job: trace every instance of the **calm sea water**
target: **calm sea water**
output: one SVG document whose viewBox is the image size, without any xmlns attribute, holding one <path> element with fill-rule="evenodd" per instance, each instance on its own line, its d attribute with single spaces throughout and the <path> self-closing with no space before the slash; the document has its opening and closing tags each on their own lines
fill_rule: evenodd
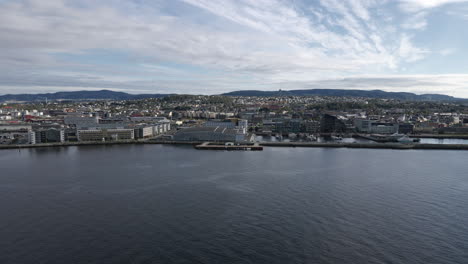
<svg viewBox="0 0 468 264">
<path fill-rule="evenodd" d="M 199 151 L 186 147 L 147 145 L 79 147 L 0 151 L 0 264 L 55 263 L 327 263 L 468 263 L 468 151 L 442 151 L 350 149 L 267 148 L 262 152 L 233 152 Z"/>
</svg>

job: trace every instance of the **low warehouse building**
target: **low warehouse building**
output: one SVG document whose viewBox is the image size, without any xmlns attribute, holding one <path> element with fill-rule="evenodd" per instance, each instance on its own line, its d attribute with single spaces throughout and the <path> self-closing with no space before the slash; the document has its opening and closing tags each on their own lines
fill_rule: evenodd
<svg viewBox="0 0 468 264">
<path fill-rule="evenodd" d="M 241 130 L 222 127 L 191 127 L 179 131 L 174 135 L 173 139 L 177 141 L 202 141 L 225 142 L 241 142 L 246 140 L 246 134 Z"/>
</svg>

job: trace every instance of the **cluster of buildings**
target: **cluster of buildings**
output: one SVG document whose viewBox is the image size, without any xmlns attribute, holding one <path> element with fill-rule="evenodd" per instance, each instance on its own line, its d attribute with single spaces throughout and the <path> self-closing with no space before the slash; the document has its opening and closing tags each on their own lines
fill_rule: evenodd
<svg viewBox="0 0 468 264">
<path fill-rule="evenodd" d="M 76 141 L 105 141 L 128 140 L 141 139 L 150 138 L 165 133 L 170 130 L 171 126 L 170 121 L 164 117 L 141 117 L 119 118 L 104 118 L 102 119 L 97 116 L 91 116 L 67 115 L 64 119 L 64 124 L 73 129 L 71 134 L 75 133 Z"/>
<path fill-rule="evenodd" d="M 177 141 L 208 141 L 241 142 L 251 141 L 254 134 L 347 134 L 352 133 L 375 134 L 392 134 L 397 132 L 403 134 L 468 134 L 468 106 L 462 104 L 442 102 L 412 102 L 384 99 L 375 99 L 351 97 L 301 96 L 253 97 L 203 96 L 181 95 L 160 98 L 125 101 L 107 101 L 30 103 L 0 104 L 0 144 L 32 144 L 77 141 L 112 141 L 149 139 L 160 137 Z"/>
<path fill-rule="evenodd" d="M 57 112 L 53 115 L 41 115 L 40 118 L 31 118 L 30 116 L 20 115 L 22 118 L 11 119 L 0 122 L 0 144 L 30 144 L 51 143 L 99 141 L 134 140 L 152 138 L 166 133 L 171 130 L 171 122 L 165 117 L 138 116 L 132 117 L 102 117 L 96 112 L 62 112 Z"/>
</svg>

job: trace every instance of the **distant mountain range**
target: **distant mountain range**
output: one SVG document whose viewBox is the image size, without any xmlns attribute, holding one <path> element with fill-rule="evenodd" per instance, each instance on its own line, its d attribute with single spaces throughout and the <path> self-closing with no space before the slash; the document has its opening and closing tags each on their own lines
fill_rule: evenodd
<svg viewBox="0 0 468 264">
<path fill-rule="evenodd" d="M 138 94 L 136 95 L 123 92 L 119 92 L 108 90 L 100 90 L 98 91 L 82 91 L 60 92 L 53 93 L 35 94 L 9 94 L 0 96 L 0 102 L 11 101 L 29 102 L 38 101 L 42 101 L 69 100 L 73 101 L 82 100 L 130 100 L 150 98 L 158 98 L 168 96 L 168 94 Z"/>
<path fill-rule="evenodd" d="M 468 101 L 468 99 L 455 98 L 451 96 L 438 94 L 426 94 L 418 95 L 413 93 L 401 92 L 387 92 L 380 90 L 356 90 L 334 89 L 309 89 L 307 90 L 292 90 L 286 91 L 282 90 L 278 91 L 266 91 L 250 90 L 236 91 L 222 94 L 228 96 L 328 96 L 351 97 L 382 98 L 380 99 L 393 99 L 417 101 Z"/>
<path fill-rule="evenodd" d="M 334 89 L 308 89 L 310 90 L 269 91 L 249 90 L 237 91 L 221 94 L 227 96 L 338 96 L 375 98 L 407 100 L 416 101 L 453 101 L 468 102 L 468 99 L 463 99 L 445 95 L 435 94 L 425 94 L 419 95 L 411 93 L 401 92 L 387 92 L 379 90 L 356 90 Z M 130 100 L 150 98 L 159 98 L 168 96 L 171 94 L 130 94 L 123 92 L 119 92 L 108 90 L 101 90 L 97 91 L 82 91 L 62 92 L 38 94 L 9 94 L 0 96 L 0 102 L 12 101 L 27 102 L 42 101 L 69 100 L 73 101 L 82 100 Z"/>
</svg>

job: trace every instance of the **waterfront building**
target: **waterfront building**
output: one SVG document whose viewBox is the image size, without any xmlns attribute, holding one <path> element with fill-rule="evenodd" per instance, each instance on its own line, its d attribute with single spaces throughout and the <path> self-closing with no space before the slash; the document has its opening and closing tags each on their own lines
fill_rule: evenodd
<svg viewBox="0 0 468 264">
<path fill-rule="evenodd" d="M 34 144 L 38 143 L 36 141 L 36 135 L 34 131 L 30 130 L 28 132 L 27 138 L 28 136 L 28 144 Z"/>
<path fill-rule="evenodd" d="M 365 133 L 386 134 L 392 134 L 398 132 L 401 127 L 400 133 L 412 133 L 413 129 L 413 125 L 409 124 L 399 124 L 395 123 L 383 122 L 377 120 L 361 119 L 355 119 L 354 122 L 355 128 L 357 132 Z"/>
<path fill-rule="evenodd" d="M 78 141 L 105 141 L 126 140 L 131 140 L 135 138 L 134 133 L 134 129 L 115 128 L 117 129 L 81 129 L 77 130 L 77 137 Z"/>
<path fill-rule="evenodd" d="M 370 131 L 370 133 L 381 134 L 393 134 L 397 132 L 398 132 L 398 126 L 397 124 L 382 122 L 371 122 Z"/>
<path fill-rule="evenodd" d="M 28 125 L 0 125 L 0 143 L 3 144 L 29 144 L 34 143 L 34 139 L 31 134 L 32 128 L 32 126 Z"/>
<path fill-rule="evenodd" d="M 42 129 L 30 132 L 31 134 L 31 144 L 44 143 L 48 143 L 65 142 L 65 131 L 62 129 L 49 128 L 51 129 Z"/>
<path fill-rule="evenodd" d="M 273 132 L 276 133 L 299 133 L 303 131 L 303 120 L 299 119 L 291 119 L 290 117 L 282 118 L 284 117 L 280 118 L 274 118 L 270 120 L 266 120 L 263 122 L 263 126 L 264 130 L 268 130 Z"/>
<path fill-rule="evenodd" d="M 346 124 L 340 119 L 336 116 L 334 115 L 326 114 L 322 117 L 320 125 L 320 132 L 323 133 L 342 133 L 346 132 Z"/>
<path fill-rule="evenodd" d="M 366 133 L 370 133 L 370 128 L 372 120 L 364 119 L 355 119 L 354 121 L 355 127 L 358 133 L 359 132 Z"/>
<path fill-rule="evenodd" d="M 465 127 L 461 126 L 463 127 L 443 127 L 438 129 L 438 132 L 441 134 L 468 134 L 468 127 L 464 126 Z"/>
<path fill-rule="evenodd" d="M 398 133 L 405 134 L 412 134 L 414 131 L 414 126 L 413 124 L 405 123 L 401 123 L 399 124 L 398 125 Z"/>
<path fill-rule="evenodd" d="M 94 117 L 86 116 L 68 115 L 64 117 L 64 124 L 68 125 L 72 125 L 76 127 L 77 128 L 94 127 L 98 125 L 99 123 L 99 118 L 98 116 Z"/>
<path fill-rule="evenodd" d="M 227 128 L 234 129 L 236 126 L 236 124 L 230 120 L 225 120 L 221 121 L 215 120 L 211 120 L 206 122 L 202 125 L 205 127 L 216 127 Z"/>
<path fill-rule="evenodd" d="M 135 122 L 166 122 L 170 121 L 165 117 L 162 117 L 146 116 L 131 116 L 130 119 L 130 121 Z"/>
<path fill-rule="evenodd" d="M 304 132 L 309 133 L 318 133 L 320 130 L 320 123 L 321 122 L 312 120 L 308 120 L 303 122 L 304 128 Z"/>
<path fill-rule="evenodd" d="M 174 140 L 179 141 L 201 141 L 224 142 L 241 142 L 246 140 L 247 135 L 244 131 L 237 129 L 233 129 L 224 127 L 191 127 L 189 128 L 181 129 L 173 136 Z"/>
<path fill-rule="evenodd" d="M 154 134 L 154 126 L 142 126 L 134 129 L 134 135 L 136 139 L 143 138 L 148 138 L 153 136 Z"/>
<path fill-rule="evenodd" d="M 242 129 L 248 129 L 248 120 L 243 119 L 239 119 L 241 120 L 238 120 L 238 127 Z"/>
</svg>

